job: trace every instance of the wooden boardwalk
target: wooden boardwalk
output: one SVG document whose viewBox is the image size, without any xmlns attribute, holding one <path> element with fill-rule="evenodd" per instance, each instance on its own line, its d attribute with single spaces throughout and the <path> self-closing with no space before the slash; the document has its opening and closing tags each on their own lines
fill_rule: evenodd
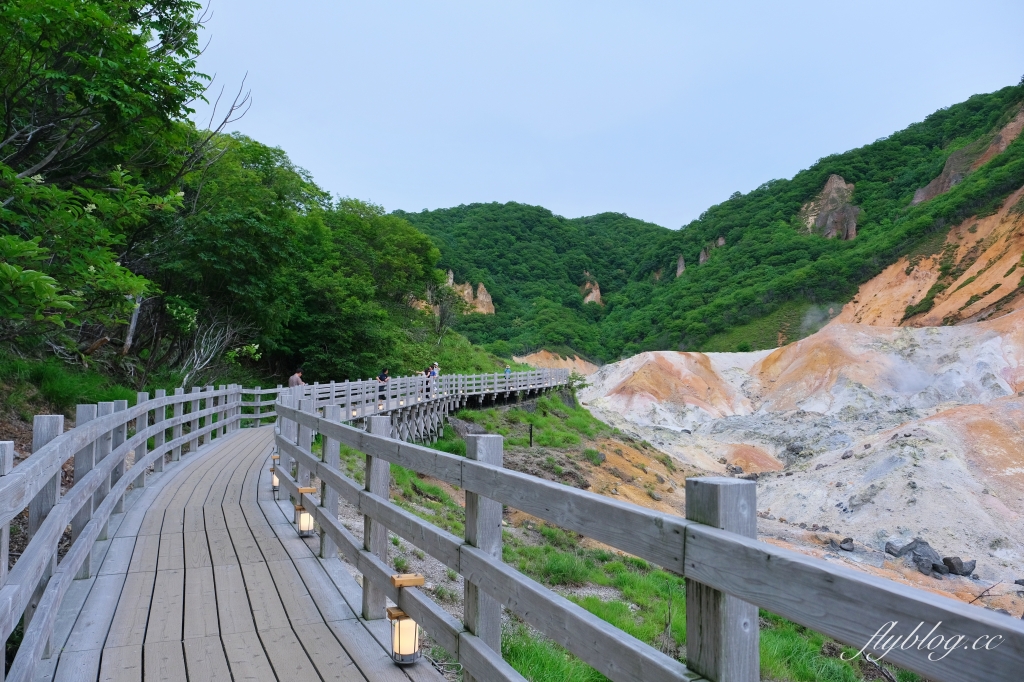
<svg viewBox="0 0 1024 682">
<path fill-rule="evenodd" d="M 283 505 L 273 500 L 266 474 L 274 437 L 273 427 L 241 430 L 150 478 L 148 486 L 128 494 L 124 513 L 111 516 L 109 539 L 97 543 L 94 564 L 100 566 L 93 578 L 76 581 L 62 604 L 53 638 L 54 653 L 37 668 L 36 679 L 124 681 L 155 680 L 319 680 L 398 681 L 442 679 L 425 660 L 407 670 L 392 664 L 383 647 L 389 637 L 386 620 L 364 621 L 356 617 L 362 591 L 336 557 L 321 561 L 290 524 Z"/>
</svg>

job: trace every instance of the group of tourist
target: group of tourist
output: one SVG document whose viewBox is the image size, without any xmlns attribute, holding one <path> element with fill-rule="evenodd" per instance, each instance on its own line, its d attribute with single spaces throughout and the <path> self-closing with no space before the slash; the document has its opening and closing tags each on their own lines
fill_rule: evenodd
<svg viewBox="0 0 1024 682">
<path fill-rule="evenodd" d="M 288 380 L 288 384 L 289 388 L 306 385 L 302 378 L 303 370 L 300 366 Z M 422 375 L 429 378 L 439 376 L 439 364 L 435 362 L 422 371 Z M 387 383 L 390 378 L 389 369 L 385 367 L 377 377 L 378 382 L 381 384 Z"/>
</svg>

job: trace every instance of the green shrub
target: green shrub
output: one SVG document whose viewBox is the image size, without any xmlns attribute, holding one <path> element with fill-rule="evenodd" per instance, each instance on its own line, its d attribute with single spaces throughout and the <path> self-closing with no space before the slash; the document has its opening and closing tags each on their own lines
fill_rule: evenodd
<svg viewBox="0 0 1024 682">
<path fill-rule="evenodd" d="M 542 570 L 543 577 L 552 585 L 581 585 L 585 583 L 590 575 L 593 567 L 587 560 L 576 554 L 558 552 L 550 554 Z"/>
<path fill-rule="evenodd" d="M 605 460 L 605 455 L 596 449 L 588 448 L 583 451 L 584 457 L 595 466 L 601 465 Z"/>
</svg>

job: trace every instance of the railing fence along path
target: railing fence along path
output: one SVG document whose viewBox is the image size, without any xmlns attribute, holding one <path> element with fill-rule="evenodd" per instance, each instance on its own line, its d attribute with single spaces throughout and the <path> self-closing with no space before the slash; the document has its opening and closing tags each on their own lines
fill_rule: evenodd
<svg viewBox="0 0 1024 682">
<path fill-rule="evenodd" d="M 133 407 L 124 400 L 77 406 L 75 428 L 65 432 L 63 415 L 35 415 L 33 422 L 32 455 L 14 467 L 14 442 L 0 442 L 0 641 L 5 642 L 23 620 L 23 639 L 6 678 L 10 680 L 30 680 L 39 660 L 51 656 L 50 643 L 60 605 L 74 579 L 87 579 L 93 574 L 92 555 L 94 542 L 107 539 L 109 516 L 123 511 L 123 499 L 130 486 L 145 487 L 147 471 L 163 472 L 167 463 L 216 444 L 222 438 L 244 426 L 255 426 L 275 420 L 280 389 L 244 388 L 236 385 L 157 392 L 152 396 L 140 391 Z M 569 373 L 558 369 L 527 372 L 473 376 L 403 377 L 381 385 L 376 380 L 322 384 L 283 390 L 308 410 L 344 405 L 345 411 L 333 413 L 337 419 L 363 419 L 390 412 L 401 426 L 383 435 L 423 439 L 439 436 L 445 413 L 476 400 L 542 391 L 566 383 Z M 28 544 L 9 571 L 10 523 L 28 507 Z M 75 480 L 66 492 L 61 489 L 62 469 L 72 459 Z M 305 426 L 297 430 L 292 442 L 302 443 L 308 452 L 313 432 Z M 58 547 L 69 525 L 71 545 L 61 558 Z M 374 470 L 388 471 L 383 461 Z M 4 666 L 0 664 L 0 680 L 4 680 Z M 301 474 L 308 483 L 308 470 Z"/>
<path fill-rule="evenodd" d="M 293 400 L 310 399 L 317 410 L 328 404 L 340 407 L 343 422 L 385 414 L 392 415 L 390 435 L 401 440 L 414 441 L 431 440 L 440 435 L 446 415 L 469 404 L 483 405 L 487 399 L 534 394 L 567 384 L 570 370 L 542 369 L 525 372 L 461 375 L 395 377 L 384 383 L 375 380 L 305 385 L 290 393 Z"/>
<path fill-rule="evenodd" d="M 143 392 L 137 394 L 137 404 L 131 408 L 125 400 L 77 406 L 75 428 L 65 432 L 63 415 L 35 415 L 31 456 L 14 468 L 12 442 L 0 442 L 0 631 L 0 641 L 6 641 L 23 618 L 23 638 L 8 675 L 9 680 L 30 680 L 39 659 L 50 656 L 49 645 L 59 607 L 73 580 L 90 578 L 93 571 L 91 557 L 95 542 L 106 539 L 110 515 L 122 512 L 124 496 L 130 486 L 144 487 L 148 468 L 163 472 L 165 460 L 178 461 L 187 445 L 189 453 L 207 446 L 240 427 L 243 395 L 254 392 L 237 386 L 208 387 L 185 396 L 180 388 L 169 396 L 160 389 L 153 398 Z M 9 525 L 28 506 L 28 543 L 9 572 Z M 62 494 L 61 481 L 63 465 L 73 458 L 74 484 Z M 70 524 L 71 545 L 62 558 L 57 548 Z"/>
<path fill-rule="evenodd" d="M 327 552 L 338 550 L 363 573 L 364 618 L 384 618 L 384 597 L 392 600 L 463 666 L 467 680 L 524 680 L 500 655 L 500 614 L 503 606 L 614 681 L 705 680 L 716 682 L 754 682 L 759 680 L 759 607 L 858 648 L 876 644 L 866 652 L 878 656 L 889 645 L 885 660 L 937 682 L 1020 680 L 1024 654 L 1024 621 L 756 541 L 756 483 L 732 478 L 690 478 L 686 486 L 686 518 L 655 511 L 502 468 L 501 436 L 469 436 L 466 459 L 390 437 L 398 430 L 392 417 L 374 416 L 365 431 L 341 422 L 352 414 L 350 404 L 285 390 L 275 405 L 280 426 L 276 441 L 283 466 L 278 469 L 280 486 L 315 517 Z M 501 561 L 501 505 L 514 508 L 649 561 L 686 578 L 687 666 L 616 628 Z M 378 471 L 384 463 L 393 463 L 462 488 L 466 493 L 466 537 L 458 537 L 391 503 L 385 476 Z M 389 530 L 461 574 L 465 580 L 465 621 L 461 624 L 417 587 L 393 587 L 386 543 L 378 541 Z M 364 485 L 339 473 L 338 444 L 357 449 L 368 456 Z M 365 518 L 364 542 L 359 542 L 338 520 L 337 500 L 350 502 Z M 893 632 L 919 638 L 886 645 L 875 636 L 894 620 Z M 323 437 L 322 459 L 309 448 L 315 433 Z M 305 487 L 311 474 L 322 481 L 322 496 Z"/>
</svg>

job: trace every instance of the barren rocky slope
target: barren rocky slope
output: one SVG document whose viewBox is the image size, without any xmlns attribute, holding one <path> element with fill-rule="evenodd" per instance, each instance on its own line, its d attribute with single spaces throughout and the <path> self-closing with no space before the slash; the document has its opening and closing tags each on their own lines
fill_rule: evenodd
<svg viewBox="0 0 1024 682">
<path fill-rule="evenodd" d="M 934 253 L 904 257 L 864 284 L 851 302 L 845 305 L 836 320 L 837 324 L 852 322 L 882 326 L 929 326 L 970 322 L 994 318 L 1024 308 L 1024 187 L 1007 198 L 1000 210 L 991 216 L 969 219 L 949 230 L 944 241 L 935 245 Z M 927 310 L 908 315 L 908 306 L 920 308 L 929 295 L 932 301 Z"/>
<path fill-rule="evenodd" d="M 512 357 L 516 362 L 530 365 L 535 368 L 562 369 L 574 370 L 584 375 L 590 375 L 597 371 L 598 366 L 576 355 L 570 356 L 563 356 L 547 350 L 541 350 L 527 355 Z"/>
<path fill-rule="evenodd" d="M 971 579 L 947 576 L 944 581 L 914 573 L 883 552 L 886 541 L 900 545 L 921 536 L 943 555 L 979 560 L 975 572 L 983 584 L 1003 581 L 996 603 L 1019 616 L 1024 605 L 1013 582 L 1024 577 L 1024 310 L 986 322 L 944 327 L 906 328 L 834 323 L 813 336 L 775 350 L 747 353 L 648 352 L 599 369 L 580 397 L 597 417 L 650 442 L 682 462 L 714 472 L 741 474 L 758 473 L 758 502 L 763 535 L 953 593 L 976 594 Z M 828 538 L 854 537 L 854 552 L 823 550 Z"/>
</svg>

